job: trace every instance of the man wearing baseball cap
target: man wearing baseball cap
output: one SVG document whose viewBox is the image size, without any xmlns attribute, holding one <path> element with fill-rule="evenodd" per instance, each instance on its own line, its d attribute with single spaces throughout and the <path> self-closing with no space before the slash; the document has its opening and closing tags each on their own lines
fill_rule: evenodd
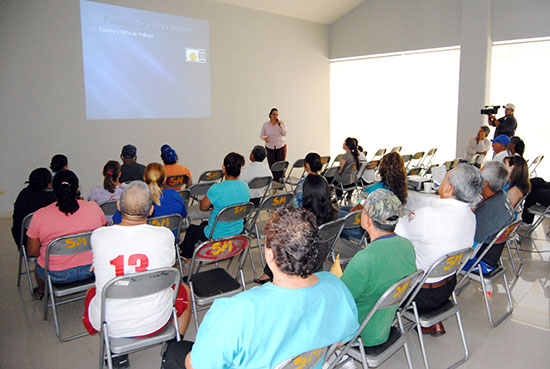
<svg viewBox="0 0 550 369">
<path fill-rule="evenodd" d="M 496 128 L 494 135 L 494 139 L 495 138 L 501 135 L 505 135 L 509 137 L 514 136 L 517 126 L 517 122 L 514 116 L 515 106 L 514 104 L 509 103 L 504 106 L 505 110 L 505 116 L 500 118 L 497 120 L 494 115 L 488 115 L 488 124 Z"/>
<path fill-rule="evenodd" d="M 361 218 L 361 225 L 369 234 L 371 242 L 367 248 L 360 251 L 351 259 L 341 279 L 351 291 L 358 309 L 358 319 L 360 324 L 383 293 L 394 283 L 416 271 L 415 254 L 413 244 L 408 240 L 394 233 L 399 218 L 400 200 L 390 191 L 383 189 L 379 189 L 370 194 L 365 203 Z M 377 312 L 361 333 L 363 344 L 368 347 L 383 344 L 388 340 L 397 305 Z"/>
<path fill-rule="evenodd" d="M 124 164 L 121 167 L 121 175 L 119 180 L 121 183 L 144 179 L 144 174 L 145 166 L 141 164 L 137 163 L 137 149 L 133 144 L 128 144 L 123 147 L 120 156 Z"/>
<path fill-rule="evenodd" d="M 492 160 L 496 161 L 503 162 L 504 158 L 511 155 L 507 148 L 510 143 L 510 138 L 506 135 L 502 134 L 491 140 L 494 153 Z"/>
</svg>

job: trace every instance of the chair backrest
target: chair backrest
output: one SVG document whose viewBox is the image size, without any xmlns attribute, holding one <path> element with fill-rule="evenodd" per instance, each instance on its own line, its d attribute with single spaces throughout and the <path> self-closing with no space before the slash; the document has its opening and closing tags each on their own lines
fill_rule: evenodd
<svg viewBox="0 0 550 369">
<path fill-rule="evenodd" d="M 197 248 L 196 246 L 193 256 L 192 265 L 196 262 L 204 261 L 205 262 L 220 261 L 241 254 L 249 245 L 250 241 L 248 237 L 244 235 L 233 236 L 212 240 L 203 241 Z"/>
<path fill-rule="evenodd" d="M 291 168 L 296 168 L 301 169 L 299 168 L 304 168 L 304 165 L 305 159 L 300 159 L 296 160 L 293 164 Z"/>
<path fill-rule="evenodd" d="M 268 176 L 264 176 L 266 177 L 257 177 L 252 179 L 248 184 L 249 189 L 261 189 L 267 187 L 271 184 L 272 180 L 272 177 Z"/>
<path fill-rule="evenodd" d="M 358 210 L 358 211 L 351 212 L 343 218 L 344 220 L 344 229 L 351 229 L 361 227 L 361 218 L 362 210 Z"/>
<path fill-rule="evenodd" d="M 224 208 L 216 215 L 215 220 L 208 238 L 211 240 L 215 230 L 217 224 L 237 221 L 245 219 L 254 209 L 254 203 L 250 202 L 228 206 Z"/>
<path fill-rule="evenodd" d="M 432 169 L 439 166 L 440 165 L 435 164 L 431 164 L 433 165 L 430 165 L 426 171 L 425 175 L 430 174 L 432 174 Z"/>
<path fill-rule="evenodd" d="M 393 148 L 392 148 L 390 152 L 390 153 L 397 152 L 395 153 L 400 153 L 401 149 L 402 151 L 402 146 L 397 146 Z"/>
<path fill-rule="evenodd" d="M 205 196 L 208 191 L 208 189 L 215 183 L 213 182 L 209 182 L 205 183 L 198 183 L 194 184 L 189 188 L 190 194 L 190 196 L 196 199 Z"/>
<path fill-rule="evenodd" d="M 337 155 L 334 159 L 334 160 L 332 164 L 333 168 L 335 166 L 339 166 L 339 164 L 342 158 L 345 154 L 341 154 Z"/>
<path fill-rule="evenodd" d="M 325 169 L 328 165 L 330 161 L 330 156 L 321 156 L 321 160 L 322 166 L 321 172 L 325 170 Z"/>
<path fill-rule="evenodd" d="M 318 365 L 324 358 L 328 350 L 328 346 L 318 349 L 311 350 L 286 361 L 276 366 L 274 369 L 311 369 Z"/>
<path fill-rule="evenodd" d="M 117 200 L 108 200 L 99 204 L 99 205 L 101 209 L 104 213 L 106 217 L 112 217 L 116 212 L 118 210 L 117 205 Z"/>
<path fill-rule="evenodd" d="M 421 172 L 423 168 L 419 167 L 415 167 L 415 168 L 410 169 L 407 174 L 407 176 L 409 176 L 416 175 L 416 176 L 420 175 Z"/>
<path fill-rule="evenodd" d="M 384 148 L 377 150 L 371 160 L 374 160 L 375 158 L 383 156 L 386 152 L 386 149 Z"/>
<path fill-rule="evenodd" d="M 482 165 L 484 160 L 485 160 L 485 154 L 479 154 L 477 158 L 475 163 L 473 163 L 479 166 L 481 166 Z"/>
<path fill-rule="evenodd" d="M 281 193 L 272 195 L 265 198 L 261 203 L 256 212 L 254 216 L 248 224 L 247 229 L 251 230 L 258 218 L 261 212 L 267 210 L 272 210 L 276 209 L 280 207 L 291 205 L 294 197 L 293 193 Z"/>
<path fill-rule="evenodd" d="M 429 150 L 427 154 L 427 156 L 434 156 L 437 151 L 437 148 L 433 148 Z"/>
<path fill-rule="evenodd" d="M 544 155 L 538 155 L 529 166 L 528 168 L 530 177 L 534 177 L 536 174 L 536 169 L 544 157 Z"/>
<path fill-rule="evenodd" d="M 456 166 L 460 164 L 460 158 L 457 158 L 453 160 L 451 165 L 451 169 L 455 168 Z"/>
<path fill-rule="evenodd" d="M 50 256 L 69 256 L 79 254 L 84 252 L 91 251 L 91 244 L 90 239 L 92 231 L 87 232 L 72 234 L 56 238 L 49 243 L 46 250 L 46 269 L 48 269 Z"/>
<path fill-rule="evenodd" d="M 345 218 L 341 218 L 324 224 L 319 227 L 319 246 L 321 251 L 320 260 L 323 261 L 331 254 L 334 247 L 344 227 L 345 223 Z"/>
<path fill-rule="evenodd" d="M 205 182 L 215 182 L 220 181 L 222 180 L 224 175 L 222 170 L 210 170 L 202 173 L 199 177 L 198 183 Z"/>
<path fill-rule="evenodd" d="M 412 155 L 408 154 L 404 155 L 402 155 L 403 160 L 405 165 L 407 165 L 408 161 L 409 163 L 412 158 Z"/>
<path fill-rule="evenodd" d="M 147 223 L 151 225 L 158 226 L 162 226 L 170 229 L 171 231 L 178 230 L 179 234 L 179 230 L 182 220 L 182 216 L 179 214 L 171 214 L 157 217 L 149 218 L 147 219 Z"/>
<path fill-rule="evenodd" d="M 453 162 L 452 161 L 448 161 L 443 164 L 445 167 L 448 172 L 451 168 L 452 170 L 452 166 Z"/>
<path fill-rule="evenodd" d="M 506 227 L 505 226 L 504 232 L 497 237 L 495 242 L 496 244 L 500 244 L 506 242 L 507 242 L 510 237 L 517 229 L 521 223 L 521 220 L 516 220 L 510 224 Z"/>
<path fill-rule="evenodd" d="M 25 238 L 26 232 L 30 225 L 30 223 L 32 219 L 33 213 L 30 213 L 23 218 L 21 226 L 20 241 L 19 245 L 25 247 L 24 242 L 25 244 Z"/>
<path fill-rule="evenodd" d="M 329 168 L 323 173 L 323 175 L 329 184 L 331 184 L 337 174 L 338 174 L 339 168 L 340 167 L 334 166 Z"/>
<path fill-rule="evenodd" d="M 470 164 L 475 164 L 477 161 L 480 154 L 474 154 L 469 161 Z"/>
<path fill-rule="evenodd" d="M 274 172 L 284 171 L 288 168 L 289 164 L 289 162 L 287 161 L 278 161 L 280 162 L 275 162 L 271 167 L 271 171 Z"/>
<path fill-rule="evenodd" d="M 179 271 L 174 268 L 161 268 L 137 273 L 133 273 L 113 278 L 103 286 L 101 298 L 101 322 L 105 322 L 105 304 L 106 300 L 111 298 L 120 299 L 130 299 L 150 295 L 168 289 L 174 288 L 172 304 L 175 302 L 181 276 Z"/>
<path fill-rule="evenodd" d="M 418 152 L 413 155 L 412 159 L 417 160 L 419 160 L 423 158 L 425 153 L 421 151 L 422 152 Z"/>
<path fill-rule="evenodd" d="M 164 186 L 167 188 L 172 188 L 179 187 L 183 185 L 187 185 L 189 178 L 187 175 L 175 175 L 173 176 L 169 176 L 166 178 Z"/>
<path fill-rule="evenodd" d="M 183 201 L 186 206 L 187 207 L 189 200 L 191 196 L 191 191 L 188 189 L 179 189 L 181 190 L 177 190 Z"/>
</svg>

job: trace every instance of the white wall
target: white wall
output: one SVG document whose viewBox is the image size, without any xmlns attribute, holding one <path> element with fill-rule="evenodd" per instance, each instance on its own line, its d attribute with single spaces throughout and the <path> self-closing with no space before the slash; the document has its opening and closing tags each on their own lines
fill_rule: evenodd
<svg viewBox="0 0 550 369">
<path fill-rule="evenodd" d="M 289 129 L 288 144 L 288 159 L 292 161 L 312 150 L 328 154 L 329 144 L 329 91 L 328 26 L 204 0 L 167 0 L 156 2 L 141 0 L 116 1 L 119 5 L 209 20 L 210 24 L 212 114 L 210 119 L 117 120 L 109 121 L 86 121 L 85 116 L 79 2 L 62 0 L 39 1 L 27 0 L 8 0 L 0 3 L 0 105 L 2 132 L 0 139 L 0 190 L 6 191 L 6 195 L 0 196 L 0 212 L 10 212 L 16 196 L 32 169 L 48 165 L 52 154 L 65 153 L 69 158 L 69 165 L 80 177 L 83 192 L 103 181 L 100 172 L 106 160 L 117 159 L 124 144 L 133 142 L 138 148 L 138 162 L 160 161 L 160 145 L 170 143 L 179 154 L 181 162 L 189 167 L 195 177 L 203 170 L 219 168 L 226 152 L 237 151 L 247 156 L 253 145 L 260 144 L 259 131 L 271 107 L 278 107 Z M 120 63 L 131 63 L 130 59 Z"/>
</svg>

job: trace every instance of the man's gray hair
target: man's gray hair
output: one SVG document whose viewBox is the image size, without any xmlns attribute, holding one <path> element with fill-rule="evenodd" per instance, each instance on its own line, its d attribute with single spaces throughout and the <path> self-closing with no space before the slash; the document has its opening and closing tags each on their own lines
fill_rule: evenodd
<svg viewBox="0 0 550 369">
<path fill-rule="evenodd" d="M 488 161 L 484 163 L 482 169 L 481 174 L 484 181 L 488 182 L 489 189 L 493 192 L 497 192 L 503 190 L 508 180 L 509 172 L 505 165 L 499 161 Z"/>
<path fill-rule="evenodd" d="M 484 182 L 479 169 L 471 164 L 460 164 L 448 173 L 448 181 L 453 187 L 453 195 L 455 199 L 467 203 L 473 203 L 481 193 L 484 186 Z"/>
<path fill-rule="evenodd" d="M 142 217 L 147 218 L 152 205 L 152 195 L 148 185 L 142 181 L 136 180 L 127 185 L 120 197 L 120 210 L 123 216 L 125 215 Z"/>
</svg>

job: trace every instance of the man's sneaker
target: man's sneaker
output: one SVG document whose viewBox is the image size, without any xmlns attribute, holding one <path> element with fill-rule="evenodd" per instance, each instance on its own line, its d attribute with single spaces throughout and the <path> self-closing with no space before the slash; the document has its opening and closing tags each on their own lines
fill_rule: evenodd
<svg viewBox="0 0 550 369">
<path fill-rule="evenodd" d="M 125 368 L 129 368 L 130 366 L 128 355 L 129 354 L 127 354 L 112 358 L 113 366 L 113 368 L 117 369 L 120 368 L 120 369 Z"/>
</svg>

